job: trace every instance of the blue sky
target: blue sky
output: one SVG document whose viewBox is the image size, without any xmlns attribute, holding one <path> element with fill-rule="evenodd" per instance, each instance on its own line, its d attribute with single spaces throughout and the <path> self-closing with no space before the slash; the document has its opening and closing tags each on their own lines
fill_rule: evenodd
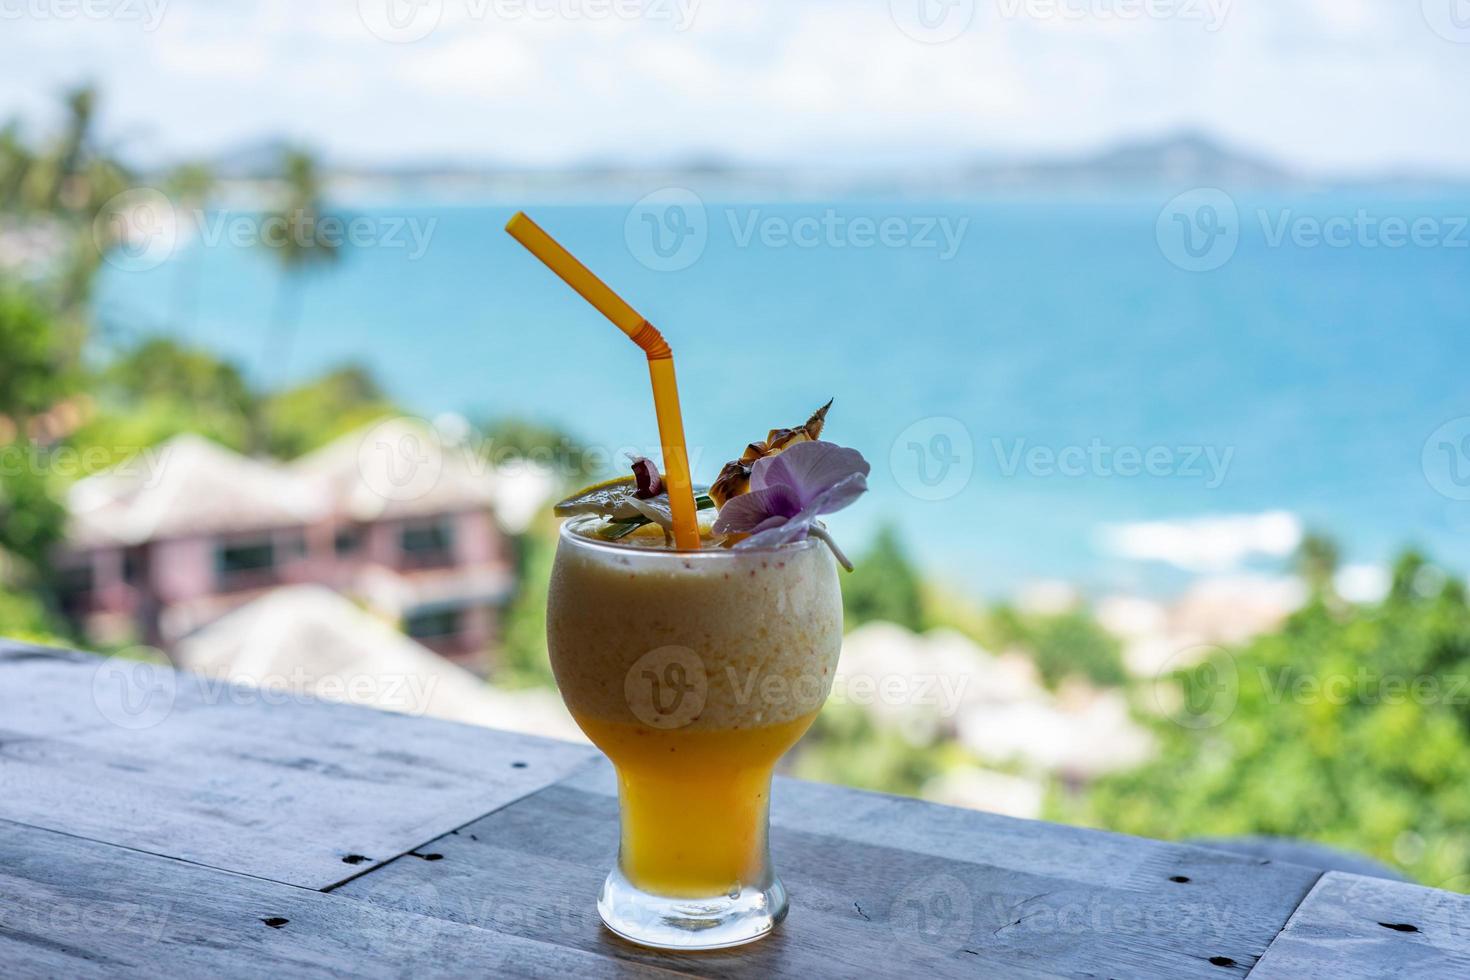
<svg viewBox="0 0 1470 980">
<path fill-rule="evenodd" d="M 1191 126 L 1317 171 L 1405 167 L 1470 171 L 1470 0 L 319 0 L 0 0 L 0 116 L 19 112 L 42 125 L 59 89 L 88 76 L 105 90 L 104 133 L 139 160 L 209 153 L 274 135 L 303 140 L 340 158 L 379 162 L 445 157 L 552 165 L 596 159 L 643 160 L 707 154 L 761 162 L 860 166 L 1086 149 L 1123 137 Z"/>
</svg>

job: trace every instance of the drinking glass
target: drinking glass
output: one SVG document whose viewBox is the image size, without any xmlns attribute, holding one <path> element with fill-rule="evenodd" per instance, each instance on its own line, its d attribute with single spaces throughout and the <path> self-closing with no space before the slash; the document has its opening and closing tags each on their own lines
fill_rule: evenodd
<svg viewBox="0 0 1470 980">
<path fill-rule="evenodd" d="M 841 644 L 842 612 L 836 565 L 826 546 L 812 538 L 776 548 L 739 550 L 712 545 L 693 553 L 648 544 L 607 542 L 587 536 L 599 519 L 578 517 L 563 524 L 550 583 L 547 620 L 550 657 L 561 694 L 579 726 L 613 764 L 618 776 L 621 834 L 617 863 L 602 886 L 597 909 L 610 930 L 643 946 L 688 950 L 723 948 L 753 941 L 767 934 L 787 914 L 787 895 L 771 864 L 768 842 L 770 787 L 775 763 L 808 729 L 831 689 Z"/>
</svg>

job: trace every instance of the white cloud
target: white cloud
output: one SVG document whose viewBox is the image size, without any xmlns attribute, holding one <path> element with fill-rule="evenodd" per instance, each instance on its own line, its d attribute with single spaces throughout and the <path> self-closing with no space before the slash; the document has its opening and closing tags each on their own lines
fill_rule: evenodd
<svg viewBox="0 0 1470 980">
<path fill-rule="evenodd" d="M 85 77 L 98 79 L 106 96 L 103 124 L 113 132 L 147 131 L 166 147 L 226 146 L 263 135 L 309 133 L 324 149 L 387 160 L 449 152 L 504 159 L 507 132 L 515 132 L 513 156 L 536 160 L 670 153 L 696 147 L 746 158 L 818 157 L 838 144 L 854 153 L 1076 149 L 1173 125 L 1197 125 L 1311 166 L 1370 167 L 1399 163 L 1470 168 L 1470 101 L 1444 98 L 1462 87 L 1465 50 L 1430 31 L 1416 3 L 1387 4 L 1373 0 L 1233 0 L 1221 30 L 1210 32 L 1200 20 L 1000 16 L 999 0 L 982 0 L 974 26 L 948 44 L 921 44 L 898 29 L 884 0 L 682 0 L 639 0 L 660 16 L 547 16 L 573 0 L 524 0 L 530 13 L 511 16 L 479 0 L 443 0 L 443 17 L 433 34 L 413 44 L 391 44 L 374 37 L 359 17 L 357 2 L 322 5 L 276 0 L 212 4 L 171 0 L 157 31 L 123 20 L 72 22 L 32 17 L 5 21 L 0 36 L 0 113 L 35 111 L 58 87 Z M 681 31 L 678 10 L 693 11 L 689 27 Z"/>
<path fill-rule="evenodd" d="M 1238 568 L 1247 559 L 1258 556 L 1281 558 L 1293 554 L 1304 535 L 1301 522 L 1295 515 L 1284 511 L 1271 511 L 1258 514 L 1209 516 L 1177 521 L 1158 521 L 1103 526 L 1098 533 L 1098 543 L 1105 552 L 1125 559 L 1164 562 L 1192 572 L 1224 572 Z"/>
<path fill-rule="evenodd" d="M 444 95 L 451 91 L 492 93 L 498 98 L 521 97 L 540 76 L 539 67 L 528 46 L 521 38 L 510 34 L 477 33 L 455 38 L 430 49 L 418 49 L 412 52 L 413 56 L 399 71 L 400 76 L 415 82 L 430 95 Z"/>
<path fill-rule="evenodd" d="M 1380 601 L 1388 594 L 1391 584 L 1391 576 L 1390 571 L 1378 565 L 1364 564 L 1353 564 L 1341 568 L 1334 577 L 1334 587 L 1342 598 L 1354 603 L 1372 603 Z"/>
</svg>

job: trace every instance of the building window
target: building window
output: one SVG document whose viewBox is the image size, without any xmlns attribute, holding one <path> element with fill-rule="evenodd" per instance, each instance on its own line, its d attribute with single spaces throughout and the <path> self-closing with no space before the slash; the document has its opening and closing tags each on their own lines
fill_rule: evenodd
<svg viewBox="0 0 1470 980">
<path fill-rule="evenodd" d="M 124 582 L 130 585 L 137 585 L 141 583 L 144 577 L 145 566 L 144 557 L 141 551 L 137 549 L 129 549 L 124 552 L 122 560 L 122 577 Z"/>
<path fill-rule="evenodd" d="M 233 542 L 219 545 L 216 550 L 216 571 L 221 579 L 244 578 L 256 578 L 275 569 L 275 546 L 269 538 Z"/>
<path fill-rule="evenodd" d="M 77 614 L 86 609 L 95 586 L 95 577 L 93 567 L 90 561 L 85 564 L 76 564 L 57 568 L 57 593 L 61 608 L 69 614 Z"/>
<path fill-rule="evenodd" d="M 334 552 L 339 557 L 346 557 L 356 553 L 362 548 L 362 536 L 361 529 L 357 527 L 343 527 L 337 529 L 334 536 Z"/>
<path fill-rule="evenodd" d="M 409 636 L 416 639 L 435 639 L 457 635 L 462 629 L 463 610 L 458 609 L 436 609 L 411 613 L 405 617 L 403 630 Z"/>
<path fill-rule="evenodd" d="M 303 531 L 290 531 L 280 537 L 280 548 L 283 561 L 290 561 L 305 558 L 308 553 L 307 541 Z"/>
<path fill-rule="evenodd" d="M 453 546 L 453 528 L 448 518 L 429 521 L 415 522 L 403 525 L 400 531 L 399 543 L 405 564 L 415 567 L 445 564 L 451 563 Z"/>
</svg>

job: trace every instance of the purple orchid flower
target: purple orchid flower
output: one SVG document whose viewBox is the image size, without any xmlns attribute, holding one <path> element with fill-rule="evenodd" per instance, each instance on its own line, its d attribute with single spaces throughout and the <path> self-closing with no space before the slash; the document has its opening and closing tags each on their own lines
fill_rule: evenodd
<svg viewBox="0 0 1470 980">
<path fill-rule="evenodd" d="M 776 455 L 757 459 L 752 468 L 749 492 L 725 502 L 712 529 L 717 534 L 748 534 L 735 548 L 773 547 L 815 536 L 826 542 L 842 565 L 850 571 L 853 566 L 816 518 L 844 508 L 866 491 L 870 466 L 858 451 L 822 441 L 812 441 L 795 444 Z"/>
</svg>

